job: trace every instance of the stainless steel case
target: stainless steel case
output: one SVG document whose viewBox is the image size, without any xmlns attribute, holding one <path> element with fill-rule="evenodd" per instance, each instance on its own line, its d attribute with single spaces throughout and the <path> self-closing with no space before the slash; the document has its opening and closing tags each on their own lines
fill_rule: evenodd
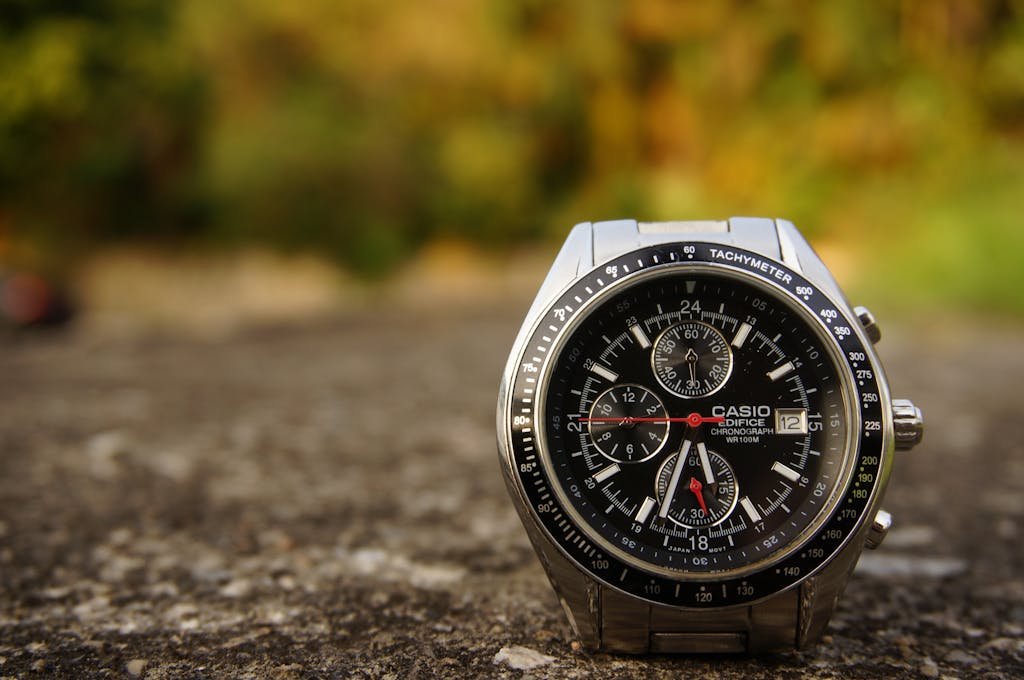
<svg viewBox="0 0 1024 680">
<path fill-rule="evenodd" d="M 892 462 L 893 428 L 887 381 L 867 333 L 826 266 L 791 223 L 775 219 L 770 234 L 778 248 L 776 260 L 812 283 L 832 304 L 861 345 L 877 381 L 881 410 L 881 459 L 878 474 L 863 512 L 849 530 L 841 546 L 815 569 L 777 592 L 767 593 L 753 601 L 722 607 L 689 608 L 646 601 L 599 577 L 571 556 L 546 528 L 528 499 L 514 458 L 511 422 L 514 417 L 511 390 L 531 336 L 549 315 L 553 304 L 573 285 L 614 258 L 654 243 L 720 243 L 743 248 L 734 238 L 716 233 L 674 234 L 667 230 L 646 242 L 635 243 L 630 229 L 623 229 L 622 243 L 595 243 L 593 225 L 587 222 L 574 227 L 554 262 L 526 316 L 502 376 L 497 411 L 498 446 L 504 478 L 528 534 L 577 635 L 587 648 L 629 652 L 662 651 L 752 651 L 800 647 L 819 638 L 859 555 L 885 490 Z M 657 641 L 671 641 L 662 647 Z"/>
</svg>

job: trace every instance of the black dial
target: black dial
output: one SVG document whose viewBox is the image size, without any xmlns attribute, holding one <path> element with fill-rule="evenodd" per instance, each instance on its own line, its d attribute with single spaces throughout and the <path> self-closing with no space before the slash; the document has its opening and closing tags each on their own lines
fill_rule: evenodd
<svg viewBox="0 0 1024 680">
<path fill-rule="evenodd" d="M 658 569 L 705 573 L 740 569 L 769 558 L 798 539 L 826 509 L 844 475 L 847 435 L 845 404 L 837 366 L 825 346 L 821 331 L 794 309 L 793 303 L 736 276 L 688 272 L 640 278 L 595 306 L 569 332 L 554 359 L 546 387 L 543 418 L 548 466 L 574 515 L 609 549 Z M 645 410 L 626 406 L 626 395 L 635 402 L 650 404 Z"/>
<path fill-rule="evenodd" d="M 610 387 L 594 400 L 587 421 L 590 438 L 596 448 L 605 456 L 613 461 L 626 463 L 641 462 L 657 454 L 665 442 L 669 428 L 668 415 L 661 401 L 653 392 L 639 385 L 623 384 Z"/>
<path fill-rule="evenodd" d="M 729 377 L 732 367 L 732 354 L 728 344 L 719 329 L 708 323 L 690 318 L 670 326 L 660 334 L 651 354 L 654 373 L 662 387 L 678 397 L 695 398 L 710 395 L 719 389 Z"/>
</svg>

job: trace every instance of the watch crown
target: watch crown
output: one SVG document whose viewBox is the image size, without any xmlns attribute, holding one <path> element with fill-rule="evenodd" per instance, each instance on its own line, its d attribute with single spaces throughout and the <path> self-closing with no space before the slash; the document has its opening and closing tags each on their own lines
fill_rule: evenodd
<svg viewBox="0 0 1024 680">
<path fill-rule="evenodd" d="M 854 312 L 859 320 L 872 344 L 877 344 L 881 338 L 881 332 L 874 316 L 866 307 L 860 306 L 854 307 Z"/>
<path fill-rule="evenodd" d="M 892 406 L 895 441 L 895 448 L 902 450 L 908 450 L 920 443 L 923 437 L 924 425 L 922 411 L 909 400 L 905 399 L 892 399 Z"/>
<path fill-rule="evenodd" d="M 873 520 L 865 541 L 865 547 L 872 550 L 877 548 L 881 544 L 892 525 L 892 517 L 890 513 L 884 510 L 878 510 Z"/>
</svg>

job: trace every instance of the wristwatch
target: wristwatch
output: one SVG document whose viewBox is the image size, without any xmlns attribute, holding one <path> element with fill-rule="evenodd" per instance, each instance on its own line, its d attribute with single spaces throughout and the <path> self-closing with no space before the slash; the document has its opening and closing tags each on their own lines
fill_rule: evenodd
<svg viewBox="0 0 1024 680">
<path fill-rule="evenodd" d="M 863 548 L 878 546 L 892 522 L 880 505 L 896 449 L 909 449 L 922 439 L 921 412 L 908 400 L 893 400 L 873 345 L 881 336 L 871 312 L 850 306 L 825 265 L 790 221 L 735 217 L 724 221 L 665 222 L 611 221 L 579 224 L 571 231 L 527 315 L 504 372 L 498 399 L 498 447 L 506 484 L 533 545 L 576 634 L 586 649 L 619 652 L 759 652 L 801 648 L 819 639 Z"/>
</svg>

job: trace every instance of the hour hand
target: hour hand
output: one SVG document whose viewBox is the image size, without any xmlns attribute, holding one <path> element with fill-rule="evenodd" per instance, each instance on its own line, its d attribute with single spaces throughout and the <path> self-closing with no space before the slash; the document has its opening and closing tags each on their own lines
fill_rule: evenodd
<svg viewBox="0 0 1024 680">
<path fill-rule="evenodd" d="M 665 492 L 658 514 L 659 518 L 666 518 L 684 468 L 686 459 L 692 444 L 689 439 L 685 439 L 678 454 L 671 478 Z"/>
</svg>

